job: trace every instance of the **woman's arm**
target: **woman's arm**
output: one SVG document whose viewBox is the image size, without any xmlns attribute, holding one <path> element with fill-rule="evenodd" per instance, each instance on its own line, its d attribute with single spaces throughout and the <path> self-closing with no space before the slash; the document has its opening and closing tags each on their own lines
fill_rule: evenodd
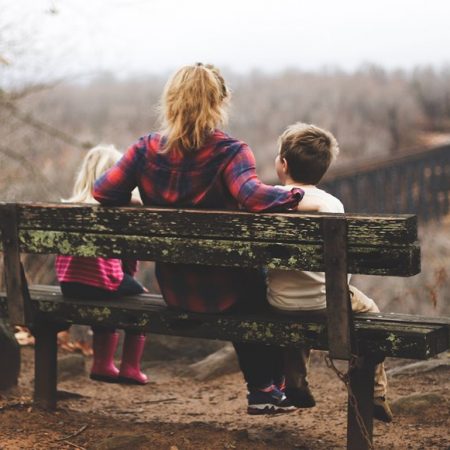
<svg viewBox="0 0 450 450">
<path fill-rule="evenodd" d="M 116 205 L 114 206 L 127 205 L 130 203 L 132 190 L 137 186 L 137 175 L 141 160 L 146 150 L 145 139 L 140 139 L 136 144 L 129 148 L 122 158 L 109 170 L 95 182 L 93 197 L 103 205 Z"/>
<path fill-rule="evenodd" d="M 299 188 L 294 188 L 290 191 L 275 187 L 263 184 L 256 174 L 256 169 L 254 155 L 247 145 L 243 144 L 240 150 L 228 165 L 224 172 L 224 181 L 232 195 L 246 210 L 255 212 L 272 211 L 286 211 L 292 209 L 296 209 L 304 194 L 303 190 Z"/>
</svg>

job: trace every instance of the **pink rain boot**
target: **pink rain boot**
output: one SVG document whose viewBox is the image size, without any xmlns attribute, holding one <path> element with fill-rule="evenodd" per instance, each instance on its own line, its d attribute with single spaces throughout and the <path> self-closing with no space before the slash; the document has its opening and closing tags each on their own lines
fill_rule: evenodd
<svg viewBox="0 0 450 450">
<path fill-rule="evenodd" d="M 90 375 L 90 378 L 94 380 L 114 383 L 118 381 L 119 371 L 114 363 L 114 355 L 118 344 L 119 334 L 114 331 L 95 330 L 93 337 L 93 346 L 94 360 Z"/>
<path fill-rule="evenodd" d="M 120 368 L 119 382 L 126 384 L 136 384 L 143 385 L 148 383 L 148 378 L 140 369 L 140 363 L 145 343 L 145 335 L 141 334 L 136 334 L 126 333 L 123 348 L 122 360 Z"/>
</svg>

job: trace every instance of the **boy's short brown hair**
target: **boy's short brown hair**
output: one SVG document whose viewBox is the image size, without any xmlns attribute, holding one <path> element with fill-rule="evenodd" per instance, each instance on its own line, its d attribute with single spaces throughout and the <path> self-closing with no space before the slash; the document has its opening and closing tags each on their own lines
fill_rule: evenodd
<svg viewBox="0 0 450 450">
<path fill-rule="evenodd" d="M 332 133 L 313 125 L 298 122 L 288 127 L 279 138 L 280 158 L 285 159 L 287 163 L 290 177 L 295 181 L 307 184 L 317 185 L 329 167 L 332 161 L 337 157 L 339 150 L 338 143 Z"/>
</svg>

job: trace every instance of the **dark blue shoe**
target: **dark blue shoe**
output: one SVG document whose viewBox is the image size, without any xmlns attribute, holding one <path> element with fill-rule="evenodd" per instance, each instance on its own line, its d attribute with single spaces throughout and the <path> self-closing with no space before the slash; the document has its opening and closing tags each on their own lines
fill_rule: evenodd
<svg viewBox="0 0 450 450">
<path fill-rule="evenodd" d="M 248 394 L 248 414 L 254 415 L 267 414 L 272 414 L 289 413 L 295 411 L 297 408 L 289 402 L 284 393 L 279 390 L 276 386 L 272 386 L 265 390 L 251 390 Z"/>
<path fill-rule="evenodd" d="M 306 386 L 302 388 L 292 388 L 286 387 L 284 392 L 290 403 L 299 408 L 313 408 L 316 404 L 315 399 L 309 387 L 310 386 Z"/>
</svg>

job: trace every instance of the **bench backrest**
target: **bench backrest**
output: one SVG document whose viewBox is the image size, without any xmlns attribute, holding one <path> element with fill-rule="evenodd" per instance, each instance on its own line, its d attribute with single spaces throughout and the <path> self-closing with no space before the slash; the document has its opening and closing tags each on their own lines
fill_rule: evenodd
<svg viewBox="0 0 450 450">
<path fill-rule="evenodd" d="M 24 295 L 23 272 L 20 268 L 20 252 L 40 254 L 64 254 L 88 257 L 133 257 L 143 260 L 223 266 L 254 267 L 324 271 L 327 279 L 327 302 L 335 324 L 343 322 L 341 329 L 342 336 L 333 336 L 335 341 L 346 341 L 345 346 L 349 352 L 349 313 L 346 273 L 382 275 L 410 276 L 420 272 L 420 248 L 417 241 L 417 217 L 410 215 L 316 214 L 303 215 L 288 213 L 251 213 L 235 211 L 188 210 L 140 207 L 108 207 L 66 204 L 0 204 L 0 215 L 7 281 L 8 297 L 14 296 L 16 305 Z M 15 319 L 23 319 L 26 312 L 19 309 Z"/>
</svg>

